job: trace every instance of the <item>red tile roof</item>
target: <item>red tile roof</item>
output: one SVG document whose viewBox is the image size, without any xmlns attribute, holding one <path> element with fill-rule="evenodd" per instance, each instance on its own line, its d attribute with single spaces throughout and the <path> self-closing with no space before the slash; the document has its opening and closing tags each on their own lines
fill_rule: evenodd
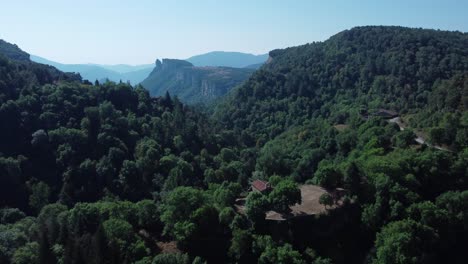
<svg viewBox="0 0 468 264">
<path fill-rule="evenodd" d="M 251 185 L 253 189 L 255 189 L 261 192 L 262 192 L 268 189 L 269 187 L 269 186 L 268 182 L 260 180 L 257 180 L 253 181 Z"/>
</svg>

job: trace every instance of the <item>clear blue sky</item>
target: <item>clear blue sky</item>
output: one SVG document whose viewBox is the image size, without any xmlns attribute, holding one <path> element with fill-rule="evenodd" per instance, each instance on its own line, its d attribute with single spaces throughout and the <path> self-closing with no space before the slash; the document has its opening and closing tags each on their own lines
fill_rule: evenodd
<svg viewBox="0 0 468 264">
<path fill-rule="evenodd" d="M 139 0 L 14 0 L 0 3 L 0 38 L 17 44 L 27 52 L 63 63 L 140 64 L 154 62 L 156 58 L 186 58 L 194 55 L 216 50 L 249 52 L 256 54 L 265 53 L 273 49 L 299 45 L 314 41 L 321 41 L 342 30 L 362 25 L 394 25 L 464 31 L 468 32 L 468 0 L 399 0 L 387 1 L 369 0 L 349 1 L 279 0 Z"/>
</svg>

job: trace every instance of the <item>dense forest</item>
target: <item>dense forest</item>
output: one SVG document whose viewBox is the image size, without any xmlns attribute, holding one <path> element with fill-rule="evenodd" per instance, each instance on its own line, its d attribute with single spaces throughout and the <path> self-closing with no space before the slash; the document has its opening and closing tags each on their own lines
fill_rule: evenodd
<svg viewBox="0 0 468 264">
<path fill-rule="evenodd" d="M 326 41 L 270 52 L 269 61 L 213 108 L 205 111 L 184 105 L 176 96 L 151 97 L 144 87 L 115 82 L 92 83 L 74 74 L 63 73 L 52 67 L 30 62 L 28 54 L 5 42 L 0 42 L 0 247 L 0 263 L 181 263 L 464 263 L 467 256 L 465 246 L 468 241 L 468 34 L 464 33 L 394 27 L 359 27 L 339 33 Z M 292 205 L 301 202 L 300 185 L 320 186 L 329 191 L 345 190 L 339 201 L 327 193 L 319 198 L 327 212 L 307 217 L 289 218 L 283 221 L 267 220 L 267 212 L 275 211 L 287 216 Z M 259 179 L 271 183 L 270 192 L 249 192 L 251 181 Z M 238 197 L 245 198 L 245 211 L 239 211 L 235 204 Z M 383 113 L 397 114 L 401 121 L 391 122 Z"/>
</svg>

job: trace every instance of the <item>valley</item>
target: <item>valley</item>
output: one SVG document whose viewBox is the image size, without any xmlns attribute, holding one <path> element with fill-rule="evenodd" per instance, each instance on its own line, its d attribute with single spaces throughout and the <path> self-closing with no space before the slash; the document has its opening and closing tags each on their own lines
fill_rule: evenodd
<svg viewBox="0 0 468 264">
<path fill-rule="evenodd" d="M 186 60 L 164 59 L 138 69 L 127 66 L 84 65 L 93 68 L 87 78 L 80 69 L 35 59 L 16 45 L 0 40 L 0 247 L 0 263 L 136 263 L 140 264 L 241 263 L 316 263 L 463 263 L 466 259 L 468 201 L 468 33 L 396 26 L 359 26 L 340 31 L 325 40 L 271 51 L 266 55 L 215 52 Z M 146 70 L 147 76 L 127 82 L 119 76 Z M 107 80 L 100 79 L 102 69 L 120 74 Z M 224 65 L 215 59 L 214 55 L 223 57 Z"/>
</svg>

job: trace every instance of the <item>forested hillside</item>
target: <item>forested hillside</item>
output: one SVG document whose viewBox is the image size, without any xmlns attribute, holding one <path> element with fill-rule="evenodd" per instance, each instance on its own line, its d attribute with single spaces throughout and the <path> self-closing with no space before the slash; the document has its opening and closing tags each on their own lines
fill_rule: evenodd
<svg viewBox="0 0 468 264">
<path fill-rule="evenodd" d="M 325 41 L 271 52 L 269 62 L 220 102 L 212 116 L 207 116 L 170 96 L 152 97 L 143 87 L 111 82 L 84 83 L 77 75 L 64 74 L 50 67 L 0 54 L 0 263 L 266 263 L 464 263 L 467 255 L 464 245 L 468 244 L 468 111 L 468 34 L 464 33 L 394 27 L 361 27 L 342 32 Z M 324 187 L 320 202 L 326 208 L 318 214 L 291 217 L 291 206 L 302 200 L 300 186 Z M 268 181 L 266 191 L 249 191 L 250 183 L 256 179 Z M 267 220 L 272 211 L 284 216 L 281 220 Z M 391 123 L 388 115 L 400 117 L 401 121 Z M 422 144 L 416 141 L 417 136 L 427 140 Z"/>
<path fill-rule="evenodd" d="M 292 125 L 300 125 L 314 117 L 325 117 L 336 123 L 341 123 L 360 114 L 380 108 L 387 108 L 406 115 L 418 113 L 424 110 L 437 114 L 432 119 L 433 126 L 441 122 L 444 114 L 463 113 L 468 105 L 466 90 L 466 76 L 468 69 L 468 37 L 466 33 L 449 32 L 391 27 L 361 27 L 339 33 L 323 43 L 316 43 L 270 52 L 271 58 L 265 67 L 255 73 L 246 84 L 235 92 L 224 106 L 218 111 L 231 127 L 250 130 L 254 127 L 255 132 L 261 132 L 267 138 L 272 138 Z M 422 121 L 415 119 L 414 126 Z M 450 81 L 459 85 L 449 85 Z"/>
<path fill-rule="evenodd" d="M 146 90 L 141 87 L 134 88 L 126 84 L 80 82 L 79 76 L 74 79 L 50 67 L 30 62 L 19 62 L 2 56 L 0 62 L 1 89 L 0 100 L 0 118 L 2 126 L 0 146 L 0 222 L 0 263 L 104 263 L 109 257 L 113 263 L 136 261 L 146 256 L 155 255 L 158 251 L 154 242 L 146 244 L 137 232 L 142 228 L 160 238 L 162 226 L 159 206 L 160 200 L 178 186 L 205 186 L 203 175 L 205 169 L 213 166 L 212 155 L 218 154 L 220 147 L 227 140 L 223 134 L 214 134 L 209 120 L 170 97 L 151 98 Z"/>
<path fill-rule="evenodd" d="M 9 58 L 19 61 L 29 61 L 30 57 L 31 56 L 27 53 L 21 50 L 17 45 L 13 44 L 11 44 L 1 39 L 0 40 L 0 54 Z"/>
<path fill-rule="evenodd" d="M 462 223 L 468 214 L 468 151 L 468 37 L 466 33 L 392 27 L 361 27 L 342 32 L 321 43 L 316 43 L 270 52 L 271 60 L 241 87 L 233 92 L 218 108 L 215 115 L 224 127 L 237 136 L 244 147 L 258 150 L 254 175 L 266 179 L 272 175 L 291 177 L 296 181 L 317 184 L 329 188 L 342 187 L 349 191 L 349 196 L 359 208 L 359 217 L 340 232 L 359 231 L 356 243 L 375 263 L 418 263 L 451 261 L 461 263 L 463 254 L 460 245 L 466 244 L 467 228 Z M 394 110 L 405 123 L 403 132 L 396 124 L 378 116 L 380 109 Z M 357 248 L 347 254 L 351 244 L 347 244 L 332 260 L 351 262 L 359 253 Z M 304 238 L 306 230 L 297 230 L 297 236 L 312 244 L 316 233 L 309 231 L 309 238 Z M 416 133 L 424 136 L 428 144 L 415 144 Z M 304 241 L 293 237 L 292 244 L 304 246 Z M 447 146 L 441 150 L 435 150 L 434 145 Z M 447 230 L 456 230 L 452 237 Z"/>
</svg>

